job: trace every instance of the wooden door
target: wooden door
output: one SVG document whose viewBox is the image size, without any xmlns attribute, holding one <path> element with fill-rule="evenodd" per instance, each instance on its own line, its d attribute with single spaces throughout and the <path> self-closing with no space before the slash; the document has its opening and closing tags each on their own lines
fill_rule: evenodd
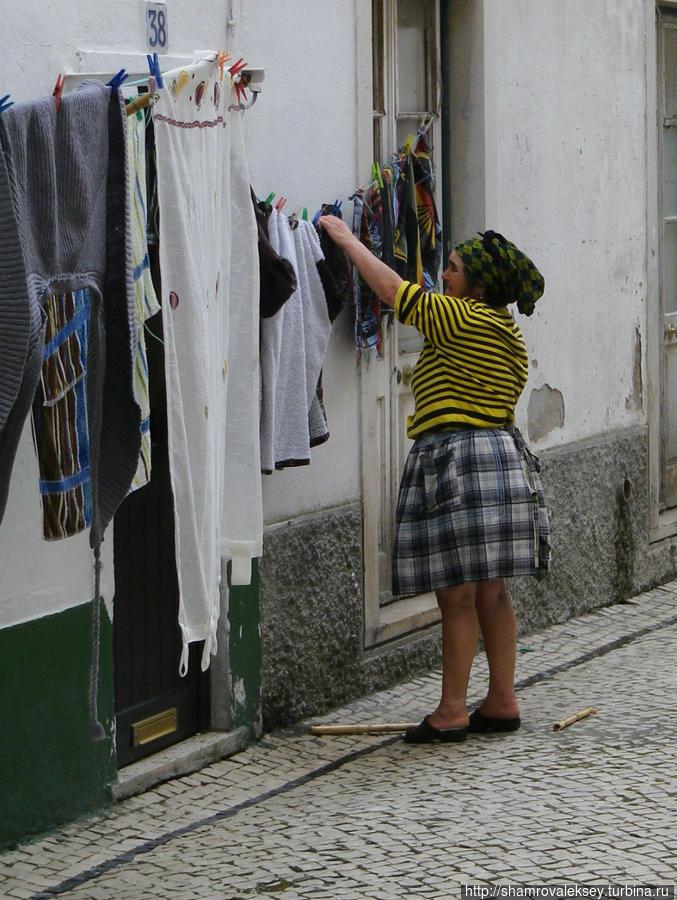
<svg viewBox="0 0 677 900">
<path fill-rule="evenodd" d="M 147 339 L 151 403 L 152 477 L 148 484 L 128 496 L 117 512 L 114 524 L 115 591 L 114 606 L 114 654 L 118 765 L 122 767 L 208 728 L 208 678 L 200 670 L 201 642 L 192 645 L 188 674 L 182 679 L 178 671 L 182 645 L 178 619 L 178 591 L 174 546 L 174 522 L 167 447 L 166 405 L 160 312 L 147 323 L 150 331 L 158 337 Z"/>
</svg>

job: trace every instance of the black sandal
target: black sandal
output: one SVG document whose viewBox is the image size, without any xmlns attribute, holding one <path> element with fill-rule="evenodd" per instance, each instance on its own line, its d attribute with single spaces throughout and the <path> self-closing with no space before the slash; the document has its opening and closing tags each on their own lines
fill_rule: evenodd
<svg viewBox="0 0 677 900">
<path fill-rule="evenodd" d="M 468 733 L 502 733 L 513 732 L 519 729 L 521 724 L 520 716 L 511 718 L 497 718 L 485 716 L 478 708 L 469 716 Z"/>
<path fill-rule="evenodd" d="M 466 740 L 468 732 L 467 726 L 441 730 L 436 728 L 430 724 L 428 715 L 426 716 L 419 725 L 413 728 L 407 729 L 403 737 L 405 742 L 414 743 L 429 743 L 434 741 L 449 742 L 461 742 Z"/>
</svg>

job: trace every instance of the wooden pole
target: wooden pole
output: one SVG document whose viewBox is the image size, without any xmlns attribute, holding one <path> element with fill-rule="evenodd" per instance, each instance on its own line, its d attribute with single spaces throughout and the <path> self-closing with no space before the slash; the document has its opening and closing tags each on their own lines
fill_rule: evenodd
<svg viewBox="0 0 677 900">
<path fill-rule="evenodd" d="M 367 724 L 329 725 L 312 725 L 309 729 L 310 733 L 318 735 L 351 735 L 373 733 L 389 733 L 406 731 L 407 729 L 416 727 L 418 723 L 365 723 Z"/>
<path fill-rule="evenodd" d="M 557 732 L 568 726 L 589 716 L 596 714 L 596 710 L 588 707 L 566 718 L 561 720 L 553 725 L 553 730 Z"/>
</svg>

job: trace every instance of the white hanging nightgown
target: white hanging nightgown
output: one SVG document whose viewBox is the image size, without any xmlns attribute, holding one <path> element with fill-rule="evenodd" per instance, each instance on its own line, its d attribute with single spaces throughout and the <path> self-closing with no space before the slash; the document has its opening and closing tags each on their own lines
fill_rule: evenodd
<svg viewBox="0 0 677 900">
<path fill-rule="evenodd" d="M 231 158 L 231 113 L 227 107 L 236 100 L 227 72 L 221 81 L 218 67 L 212 59 L 165 74 L 160 97 L 153 110 L 157 156 L 157 172 L 160 215 L 160 250 L 170 473 L 174 500 L 176 557 L 179 592 L 179 622 L 184 643 L 179 671 L 187 672 L 189 642 L 204 640 L 203 670 L 216 650 L 216 631 L 220 612 L 221 550 L 238 552 L 238 573 L 247 566 L 241 561 L 246 551 L 259 556 L 262 526 L 258 440 L 249 444 L 247 461 L 236 453 L 240 496 L 246 494 L 250 507 L 241 509 L 226 496 L 234 487 L 227 441 L 235 430 L 244 435 L 257 434 L 249 420 L 258 421 L 258 381 L 245 360 L 253 340 L 248 332 L 241 342 L 230 323 L 244 330 L 248 311 L 258 319 L 258 271 L 247 274 L 246 266 L 236 290 L 231 280 L 231 243 L 234 228 L 242 228 L 233 242 L 237 253 L 257 259 L 256 230 L 249 230 L 241 212 L 239 181 L 247 172 L 236 173 L 236 207 L 232 209 L 231 170 L 245 166 L 241 135 L 236 136 L 235 154 Z M 229 403 L 240 419 L 231 423 Z M 233 546 L 241 536 L 243 545 Z"/>
</svg>

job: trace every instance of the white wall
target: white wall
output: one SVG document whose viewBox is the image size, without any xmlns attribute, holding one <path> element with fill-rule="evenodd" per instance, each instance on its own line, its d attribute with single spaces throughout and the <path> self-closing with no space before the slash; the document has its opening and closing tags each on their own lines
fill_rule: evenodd
<svg viewBox="0 0 677 900">
<path fill-rule="evenodd" d="M 272 4 L 263 0 L 204 0 L 198 5 L 187 0 L 167 0 L 170 40 L 167 56 L 160 58 L 163 69 L 193 55 L 193 50 L 227 48 L 253 65 L 267 68 L 263 93 L 245 118 L 252 182 L 261 197 L 273 191 L 288 198 L 286 213 L 301 203 L 314 213 L 321 202 L 347 196 L 361 181 L 356 165 L 355 62 L 355 0 L 281 0 Z M 146 37 L 142 4 L 136 0 L 57 2 L 25 0 L 4 10 L 3 52 L 0 56 L 0 96 L 9 92 L 16 103 L 52 93 L 58 72 L 115 72 L 120 67 L 145 71 Z M 92 557 L 86 534 L 57 543 L 42 541 L 37 468 L 30 432 L 26 427 L 15 466 L 7 510 L 0 528 L 0 628 L 89 601 L 93 593 Z M 325 369 L 324 386 L 331 441 L 313 451 L 311 466 L 277 473 L 265 479 L 265 519 L 276 520 L 304 511 L 354 500 L 359 496 L 358 384 L 349 318 L 344 313 L 334 327 Z M 109 601 L 113 595 L 112 531 L 109 527 L 103 550 L 103 594 Z"/>
<path fill-rule="evenodd" d="M 238 51 L 253 65 L 267 68 L 263 94 L 246 116 L 247 150 L 253 186 L 262 199 L 272 192 L 288 199 L 284 211 L 290 214 L 298 205 L 307 206 L 311 217 L 322 203 L 347 198 L 369 175 L 357 168 L 356 53 L 356 7 L 360 0 L 280 0 L 270 3 L 248 2 L 237 41 Z M 359 468 L 359 385 L 349 312 L 347 308 L 334 326 L 323 375 L 324 397 L 330 435 L 329 442 L 312 450 L 310 465 L 264 475 L 264 516 L 268 523 L 301 513 L 356 500 L 360 497 Z M 352 214 L 352 203 L 344 206 Z"/>
<path fill-rule="evenodd" d="M 530 380 L 518 408 L 518 423 L 525 424 L 531 391 L 548 384 L 564 396 L 565 422 L 541 440 L 544 448 L 646 421 L 646 382 L 640 402 L 636 366 L 637 330 L 645 346 L 646 318 L 646 128 L 646 94 L 644 5 L 636 0 L 487 0 L 485 7 L 485 37 L 487 226 L 501 230 L 532 256 L 546 278 L 546 292 L 531 320 L 517 316 L 526 338 L 532 363 Z"/>
</svg>

